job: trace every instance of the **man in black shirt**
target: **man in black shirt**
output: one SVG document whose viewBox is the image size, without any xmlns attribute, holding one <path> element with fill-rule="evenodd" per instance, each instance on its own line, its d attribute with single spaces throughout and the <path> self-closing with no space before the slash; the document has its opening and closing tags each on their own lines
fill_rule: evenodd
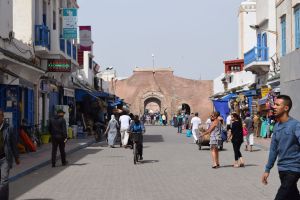
<svg viewBox="0 0 300 200">
<path fill-rule="evenodd" d="M 52 167 L 55 167 L 56 161 L 57 147 L 59 147 L 60 152 L 61 156 L 62 166 L 67 165 L 65 150 L 65 143 L 67 140 L 67 131 L 66 122 L 64 118 L 64 116 L 65 112 L 63 110 L 59 110 L 58 109 L 57 114 L 54 118 L 50 120 L 49 127 L 49 131 L 51 135 L 52 141 Z"/>
</svg>

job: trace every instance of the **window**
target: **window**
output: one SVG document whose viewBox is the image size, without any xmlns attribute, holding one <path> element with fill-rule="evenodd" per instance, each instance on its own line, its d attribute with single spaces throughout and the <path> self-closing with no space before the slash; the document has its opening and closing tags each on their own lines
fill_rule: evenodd
<svg viewBox="0 0 300 200">
<path fill-rule="evenodd" d="M 261 41 L 261 35 L 259 32 L 257 35 L 257 46 L 258 50 L 257 51 L 258 55 L 257 55 L 259 59 L 261 56 L 261 51 L 259 50 L 261 47 L 262 46 Z"/>
<path fill-rule="evenodd" d="M 89 57 L 89 69 L 92 69 L 93 60 L 92 57 Z"/>
<path fill-rule="evenodd" d="M 282 18 L 281 16 L 281 54 L 282 56 L 286 55 L 286 17 L 285 14 Z"/>
<path fill-rule="evenodd" d="M 297 6 L 295 9 L 294 16 L 295 14 L 295 46 L 296 50 L 298 48 L 300 48 L 300 6 Z"/>
</svg>

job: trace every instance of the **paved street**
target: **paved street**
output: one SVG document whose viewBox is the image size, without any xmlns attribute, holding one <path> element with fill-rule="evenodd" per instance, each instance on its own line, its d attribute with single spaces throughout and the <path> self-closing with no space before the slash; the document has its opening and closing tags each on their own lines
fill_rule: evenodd
<svg viewBox="0 0 300 200">
<path fill-rule="evenodd" d="M 225 150 L 220 153 L 221 169 L 211 169 L 211 160 L 208 147 L 199 151 L 196 145 L 192 143 L 192 139 L 176 133 L 177 129 L 170 127 L 148 127 L 144 139 L 144 162 L 134 166 L 132 156 L 132 150 L 120 148 L 112 149 L 95 144 L 70 155 L 68 159 L 71 165 L 64 167 L 60 166 L 53 169 L 48 165 L 10 184 L 10 199 L 42 199 L 65 200 L 101 199 L 106 200 L 155 200 L 177 200 L 186 199 L 229 200 L 252 199 L 269 200 L 273 198 L 279 185 L 276 168 L 273 169 L 268 186 L 264 186 L 259 182 L 261 177 L 267 157 L 268 151 L 256 149 L 253 153 L 242 151 L 246 161 L 246 168 L 232 168 L 233 154 L 231 144 L 225 144 Z"/>
</svg>

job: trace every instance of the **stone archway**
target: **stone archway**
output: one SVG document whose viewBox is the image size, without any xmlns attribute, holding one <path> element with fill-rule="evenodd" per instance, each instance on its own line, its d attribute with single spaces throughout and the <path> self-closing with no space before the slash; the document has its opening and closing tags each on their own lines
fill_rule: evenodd
<svg viewBox="0 0 300 200">
<path fill-rule="evenodd" d="M 183 103 L 179 105 L 178 108 L 178 112 L 181 113 L 190 114 L 191 112 L 191 106 L 190 108 L 189 104 L 185 103 Z"/>
<path fill-rule="evenodd" d="M 165 107 L 166 107 L 164 99 L 164 95 L 162 93 L 155 91 L 148 92 L 150 91 L 146 92 L 141 96 L 140 107 L 139 109 L 142 114 L 144 113 L 146 108 L 148 107 L 149 108 L 151 107 L 156 110 L 159 109 L 159 110 L 157 111 L 162 112 Z M 154 110 L 153 111 L 154 113 Z"/>
<path fill-rule="evenodd" d="M 147 112 L 154 113 L 161 112 L 161 102 L 158 98 L 152 97 L 148 98 L 144 101 L 144 111 L 147 110 L 149 111 Z"/>
</svg>

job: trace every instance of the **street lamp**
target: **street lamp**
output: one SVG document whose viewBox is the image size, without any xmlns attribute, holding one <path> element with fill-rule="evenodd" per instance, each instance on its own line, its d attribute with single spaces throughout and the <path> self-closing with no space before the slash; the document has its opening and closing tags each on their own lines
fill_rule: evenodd
<svg viewBox="0 0 300 200">
<path fill-rule="evenodd" d="M 153 71 L 154 73 L 155 63 L 155 58 L 154 54 L 152 54 L 152 58 L 153 66 Z"/>
<path fill-rule="evenodd" d="M 277 36 L 277 32 L 272 30 L 262 29 L 264 28 L 259 27 L 259 25 L 249 25 L 249 27 L 256 30 L 260 29 L 260 30 L 274 34 Z"/>
</svg>

